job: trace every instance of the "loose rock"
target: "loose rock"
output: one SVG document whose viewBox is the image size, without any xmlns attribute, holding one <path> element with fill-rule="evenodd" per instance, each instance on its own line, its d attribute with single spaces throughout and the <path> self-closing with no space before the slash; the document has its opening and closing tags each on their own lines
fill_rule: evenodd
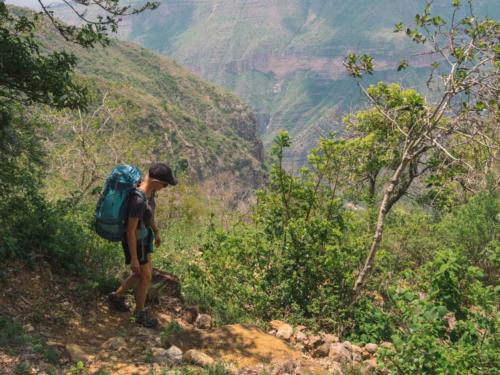
<svg viewBox="0 0 500 375">
<path fill-rule="evenodd" d="M 122 347 L 126 347 L 126 342 L 124 338 L 122 337 L 112 337 L 102 344 L 101 346 L 103 349 L 112 350 L 117 350 Z"/>
<path fill-rule="evenodd" d="M 377 365 L 376 358 L 371 358 L 371 359 L 363 361 L 364 366 L 369 370 L 378 368 L 377 367 Z"/>
<path fill-rule="evenodd" d="M 177 347 L 172 345 L 168 350 L 167 348 L 166 354 L 170 361 L 174 363 L 175 364 L 182 363 L 183 353 L 181 349 Z"/>
<path fill-rule="evenodd" d="M 300 331 L 298 331 L 295 337 L 297 342 L 302 343 L 300 342 L 305 342 L 307 340 L 307 336 L 304 332 Z"/>
<path fill-rule="evenodd" d="M 197 318 L 196 317 L 195 325 L 197 328 L 204 329 L 210 329 L 212 325 L 212 319 L 210 315 L 204 314 L 199 314 Z"/>
<path fill-rule="evenodd" d="M 93 356 L 85 352 L 85 350 L 80 346 L 76 344 L 67 344 L 65 347 L 73 362 L 79 362 L 77 361 L 87 362 L 93 359 Z"/>
<path fill-rule="evenodd" d="M 35 329 L 32 325 L 28 323 L 23 326 L 24 330 L 28 333 L 30 333 L 34 331 L 35 331 Z"/>
<path fill-rule="evenodd" d="M 334 361 L 336 362 L 343 363 L 347 363 L 351 361 L 351 352 L 346 348 L 345 343 L 335 343 L 330 345 L 329 358 Z"/>
<path fill-rule="evenodd" d="M 289 340 L 291 337 L 293 333 L 293 328 L 289 325 L 285 323 L 278 328 L 276 335 L 276 337 L 280 338 L 284 340 Z"/>
<path fill-rule="evenodd" d="M 367 351 L 372 354 L 376 353 L 378 349 L 378 345 L 373 343 L 369 343 L 365 345 L 366 352 Z"/>
<path fill-rule="evenodd" d="M 202 367 L 212 366 L 215 362 L 214 359 L 202 352 L 194 349 L 191 349 L 184 353 L 183 358 L 186 361 Z"/>
<path fill-rule="evenodd" d="M 155 347 L 151 349 L 151 353 L 153 358 L 153 362 L 160 363 L 164 363 L 168 361 L 167 353 L 167 349 Z"/>
<path fill-rule="evenodd" d="M 273 320 L 269 323 L 272 329 L 277 330 L 283 325 L 286 324 L 286 323 L 280 320 Z"/>
</svg>

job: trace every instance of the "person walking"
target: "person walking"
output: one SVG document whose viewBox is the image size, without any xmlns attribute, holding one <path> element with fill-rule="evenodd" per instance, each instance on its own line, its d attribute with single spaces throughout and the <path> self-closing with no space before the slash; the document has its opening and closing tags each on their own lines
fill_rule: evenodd
<svg viewBox="0 0 500 375">
<path fill-rule="evenodd" d="M 161 243 L 160 233 L 155 220 L 156 203 L 155 199 L 156 193 L 169 186 L 175 186 L 177 181 L 170 167 L 163 163 L 156 163 L 150 166 L 148 174 L 131 194 L 128 204 L 128 216 L 126 230 L 122 239 L 122 245 L 125 256 L 125 263 L 130 266 L 132 274 L 123 281 L 118 289 L 107 296 L 108 303 L 113 309 L 123 312 L 131 311 L 125 300 L 125 294 L 130 288 L 135 288 L 135 310 L 134 314 L 136 323 L 148 328 L 157 328 L 158 322 L 144 306 L 152 278 L 152 255 L 154 246 L 159 247 Z"/>
</svg>

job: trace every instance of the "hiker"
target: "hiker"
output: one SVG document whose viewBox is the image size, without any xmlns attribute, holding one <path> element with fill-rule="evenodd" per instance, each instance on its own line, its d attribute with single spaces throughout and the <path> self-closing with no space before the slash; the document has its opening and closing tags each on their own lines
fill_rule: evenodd
<svg viewBox="0 0 500 375">
<path fill-rule="evenodd" d="M 126 303 L 124 295 L 131 288 L 135 288 L 135 316 L 136 322 L 148 328 L 155 328 L 159 322 L 144 308 L 145 300 L 152 280 L 152 265 L 151 256 L 154 246 L 159 247 L 161 243 L 160 233 L 155 220 L 155 210 L 156 206 L 155 197 L 156 193 L 170 185 L 175 186 L 177 182 L 169 166 L 162 163 L 152 164 L 147 175 L 140 181 L 136 189 L 132 192 L 128 202 L 128 208 L 126 230 L 122 238 L 122 245 L 125 256 L 125 263 L 131 267 L 132 274 L 122 282 L 121 286 L 115 291 L 108 295 L 107 299 L 111 307 L 119 311 L 125 312 L 130 311 L 129 307 Z M 143 239 L 139 239 L 139 232 L 144 232 Z"/>
</svg>

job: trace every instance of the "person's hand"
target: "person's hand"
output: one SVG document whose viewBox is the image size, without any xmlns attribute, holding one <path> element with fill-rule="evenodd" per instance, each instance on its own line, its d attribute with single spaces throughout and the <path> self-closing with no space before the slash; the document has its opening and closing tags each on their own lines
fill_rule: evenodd
<svg viewBox="0 0 500 375">
<path fill-rule="evenodd" d="M 137 258 L 133 258 L 135 259 L 131 259 L 131 269 L 134 274 L 139 274 L 140 272 L 140 266 L 139 262 Z"/>
<path fill-rule="evenodd" d="M 161 245 L 161 239 L 159 231 L 156 231 L 155 234 L 155 246 L 158 247 Z"/>
</svg>

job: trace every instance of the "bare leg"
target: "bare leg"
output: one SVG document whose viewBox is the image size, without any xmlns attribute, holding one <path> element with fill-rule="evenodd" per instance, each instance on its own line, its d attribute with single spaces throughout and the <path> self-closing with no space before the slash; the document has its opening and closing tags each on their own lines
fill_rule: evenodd
<svg viewBox="0 0 500 375">
<path fill-rule="evenodd" d="M 121 285 L 115 292 L 115 294 L 121 297 L 122 296 L 130 289 L 132 288 L 136 288 L 136 286 L 140 281 L 140 276 L 136 274 L 133 274 L 123 281 Z"/>
<path fill-rule="evenodd" d="M 140 282 L 138 286 L 135 291 L 136 307 L 136 312 L 143 310 L 147 294 L 151 283 L 152 275 L 151 271 L 152 267 L 151 264 L 151 254 L 148 254 L 148 263 L 140 266 Z"/>
</svg>

